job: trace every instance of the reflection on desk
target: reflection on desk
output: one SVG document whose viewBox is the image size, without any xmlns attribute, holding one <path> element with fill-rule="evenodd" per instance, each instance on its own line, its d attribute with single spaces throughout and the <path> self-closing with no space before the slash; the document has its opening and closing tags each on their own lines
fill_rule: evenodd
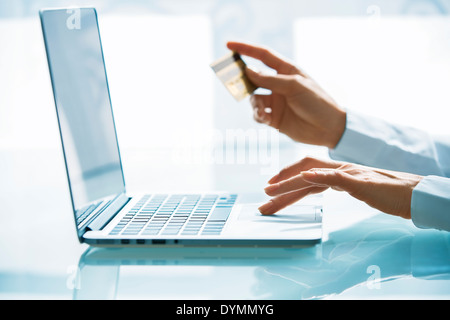
<svg viewBox="0 0 450 320">
<path fill-rule="evenodd" d="M 347 228 L 330 233 L 328 238 L 316 246 L 304 248 L 257 247 L 198 247 L 112 248 L 90 248 L 81 256 L 78 270 L 70 280 L 73 287 L 73 298 L 78 299 L 144 298 L 151 299 L 307 299 L 328 298 L 411 298 L 418 299 L 435 298 L 448 299 L 450 295 L 450 233 L 431 230 L 419 230 L 406 221 L 402 223 L 395 218 L 382 214 L 377 214 Z"/>
</svg>

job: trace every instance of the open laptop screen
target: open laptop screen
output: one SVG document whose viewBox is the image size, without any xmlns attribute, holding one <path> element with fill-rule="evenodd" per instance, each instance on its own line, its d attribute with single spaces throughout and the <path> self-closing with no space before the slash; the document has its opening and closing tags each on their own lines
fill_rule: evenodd
<svg viewBox="0 0 450 320">
<path fill-rule="evenodd" d="M 78 211 L 99 200 L 119 194 L 125 191 L 125 187 L 117 141 L 99 33 L 95 9 L 83 8 L 79 9 L 49 10 L 41 11 L 41 19 L 57 112 L 67 171 L 74 210 Z"/>
</svg>

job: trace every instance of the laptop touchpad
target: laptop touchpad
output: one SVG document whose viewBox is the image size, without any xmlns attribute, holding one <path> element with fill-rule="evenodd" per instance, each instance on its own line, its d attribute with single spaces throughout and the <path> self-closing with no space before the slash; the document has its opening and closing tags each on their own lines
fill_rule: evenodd
<svg viewBox="0 0 450 320">
<path fill-rule="evenodd" d="M 246 204 L 241 206 L 241 210 L 239 214 L 238 220 L 245 221 L 270 222 L 271 223 L 275 222 L 284 223 L 320 223 L 322 219 L 320 218 L 322 217 L 320 207 L 316 206 L 308 205 L 292 205 L 288 207 L 281 210 L 275 214 L 271 215 L 263 215 L 259 212 L 258 208 L 261 204 Z"/>
</svg>

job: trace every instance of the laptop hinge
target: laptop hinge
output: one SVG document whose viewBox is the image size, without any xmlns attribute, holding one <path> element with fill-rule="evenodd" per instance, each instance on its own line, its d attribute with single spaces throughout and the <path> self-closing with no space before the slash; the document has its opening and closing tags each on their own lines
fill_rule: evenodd
<svg viewBox="0 0 450 320">
<path fill-rule="evenodd" d="M 97 231 L 102 229 L 116 214 L 118 212 L 126 205 L 130 199 L 124 192 L 115 199 L 86 226 L 86 228 L 93 231 Z"/>
</svg>

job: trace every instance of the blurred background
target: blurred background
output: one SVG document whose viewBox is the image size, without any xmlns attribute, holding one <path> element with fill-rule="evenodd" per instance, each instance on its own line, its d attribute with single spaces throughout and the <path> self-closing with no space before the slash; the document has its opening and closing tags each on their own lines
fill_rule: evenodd
<svg viewBox="0 0 450 320">
<path fill-rule="evenodd" d="M 255 187 L 245 182 L 250 178 L 262 185 L 283 166 L 307 154 L 327 156 L 326 150 L 297 144 L 273 130 L 254 122 L 248 100 L 238 103 L 231 97 L 210 69 L 209 64 L 228 52 L 225 46 L 227 40 L 240 40 L 268 46 L 294 61 L 317 81 L 343 107 L 378 116 L 393 122 L 414 126 L 438 134 L 448 133 L 447 116 L 449 107 L 450 61 L 450 0 L 320 0 L 316 1 L 266 0 L 181 0 L 147 1 L 93 0 L 89 1 L 3 0 L 0 4 L 0 155 L 0 198 L 26 193 L 29 188 L 67 188 L 53 99 L 38 15 L 39 8 L 93 6 L 97 8 L 113 107 L 128 189 L 154 188 L 171 190 L 187 186 L 191 189 L 235 189 L 242 192 Z M 265 68 L 257 62 L 247 58 L 246 62 L 260 69 Z M 233 175 L 237 167 L 249 175 Z"/>
<path fill-rule="evenodd" d="M 273 130 L 254 122 L 248 100 L 236 103 L 210 69 L 209 64 L 226 53 L 226 40 L 239 40 L 264 45 L 293 60 L 319 83 L 343 107 L 383 118 L 389 121 L 421 128 L 435 134 L 447 134 L 450 103 L 450 0 L 156 0 L 92 0 L 88 1 L 0 0 L 0 218 L 3 228 L 0 238 L 0 253 L 3 258 L 0 270 L 31 270 L 51 275 L 55 271 L 64 274 L 67 265 L 77 264 L 79 247 L 75 235 L 63 157 L 38 12 L 41 8 L 93 6 L 97 8 L 115 119 L 128 191 L 155 190 L 159 192 L 174 191 L 230 190 L 238 192 L 261 192 L 268 179 L 282 167 L 308 154 L 327 157 L 327 149 L 297 144 Z M 23 282 L 31 292 L 39 284 L 22 277 L 13 278 L 5 271 L 0 278 L 5 289 L 9 281 Z M 59 239 L 62 250 L 42 250 L 49 239 Z M 57 265 L 49 263 L 55 259 L 54 252 L 63 260 Z M 247 59 L 247 63 L 264 70 L 257 62 Z"/>
</svg>

